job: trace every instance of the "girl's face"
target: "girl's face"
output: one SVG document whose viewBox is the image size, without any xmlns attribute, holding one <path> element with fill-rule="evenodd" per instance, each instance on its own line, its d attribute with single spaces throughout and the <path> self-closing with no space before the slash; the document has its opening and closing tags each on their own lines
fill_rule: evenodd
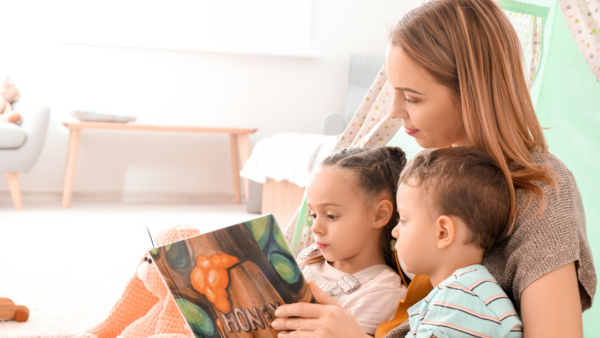
<svg viewBox="0 0 600 338">
<path fill-rule="evenodd" d="M 469 145 L 465 134 L 460 105 L 451 89 L 435 81 L 433 77 L 409 58 L 401 47 L 389 45 L 387 52 L 387 66 L 388 80 L 394 89 L 394 94 L 392 106 L 389 112 L 389 117 L 402 119 L 402 123 L 408 135 L 413 136 L 422 148 L 440 148 L 452 145 Z"/>
<path fill-rule="evenodd" d="M 373 214 L 365 203 L 365 199 L 354 187 L 355 181 L 354 174 L 348 170 L 332 167 L 323 167 L 314 177 L 307 189 L 307 206 L 313 223 L 311 229 L 315 236 L 316 241 L 325 259 L 330 262 L 348 261 L 365 252 L 364 248 L 371 243 L 378 246 L 382 230 L 373 227 Z"/>
</svg>

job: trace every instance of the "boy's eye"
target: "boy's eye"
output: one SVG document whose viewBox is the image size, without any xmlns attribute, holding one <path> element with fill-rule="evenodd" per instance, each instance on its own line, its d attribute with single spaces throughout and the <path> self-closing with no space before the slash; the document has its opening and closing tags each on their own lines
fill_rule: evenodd
<svg viewBox="0 0 600 338">
<path fill-rule="evenodd" d="M 338 216 L 331 215 L 327 215 L 327 217 L 331 220 L 335 220 Z"/>
<path fill-rule="evenodd" d="M 405 225 L 406 221 L 407 220 L 401 219 L 400 218 L 400 223 L 403 227 Z"/>
<path fill-rule="evenodd" d="M 312 213 L 309 213 L 308 216 L 308 218 L 312 220 L 316 219 L 316 214 Z"/>
</svg>

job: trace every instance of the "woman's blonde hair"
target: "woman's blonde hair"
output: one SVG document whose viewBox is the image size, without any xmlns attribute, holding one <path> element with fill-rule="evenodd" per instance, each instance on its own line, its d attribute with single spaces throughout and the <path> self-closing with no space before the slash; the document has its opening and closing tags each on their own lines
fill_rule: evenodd
<svg viewBox="0 0 600 338">
<path fill-rule="evenodd" d="M 389 39 L 391 44 L 402 48 L 410 58 L 429 73 L 439 82 L 454 91 L 462 110 L 462 117 L 467 138 L 474 146 L 487 152 L 498 162 L 509 184 L 511 203 L 508 233 L 512 232 L 517 212 L 515 188 L 525 190 L 528 195 L 527 203 L 522 207 L 528 207 L 536 195 L 540 200 L 538 215 L 544 211 L 545 199 L 542 189 L 530 181 L 544 180 L 556 187 L 555 175 L 544 166 L 536 163 L 531 158 L 530 151 L 536 149 L 546 153 L 548 148 L 530 97 L 524 72 L 524 62 L 518 37 L 508 18 L 499 6 L 490 0 L 429 0 L 407 13 L 391 30 Z"/>
</svg>

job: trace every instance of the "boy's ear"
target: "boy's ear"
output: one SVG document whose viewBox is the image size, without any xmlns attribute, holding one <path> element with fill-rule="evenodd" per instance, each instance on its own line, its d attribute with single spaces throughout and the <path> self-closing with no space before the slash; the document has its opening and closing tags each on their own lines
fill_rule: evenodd
<svg viewBox="0 0 600 338">
<path fill-rule="evenodd" d="M 374 227 L 378 229 L 386 226 L 393 214 L 394 208 L 393 203 L 386 199 L 382 199 L 376 206 L 374 215 L 375 217 L 375 222 Z"/>
<path fill-rule="evenodd" d="M 454 241 L 456 237 L 456 225 L 452 218 L 446 215 L 442 215 L 437 219 L 436 224 L 436 230 L 437 248 L 441 250 L 446 248 L 450 246 Z"/>
</svg>

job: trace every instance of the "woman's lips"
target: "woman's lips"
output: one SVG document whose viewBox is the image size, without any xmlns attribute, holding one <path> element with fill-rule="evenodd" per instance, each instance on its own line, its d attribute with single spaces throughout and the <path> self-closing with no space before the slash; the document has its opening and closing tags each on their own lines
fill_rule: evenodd
<svg viewBox="0 0 600 338">
<path fill-rule="evenodd" d="M 408 135 L 412 135 L 418 132 L 420 130 L 418 129 L 414 129 L 406 128 L 405 126 L 405 130 Z"/>
<path fill-rule="evenodd" d="M 318 244 L 319 249 L 324 249 L 328 247 L 328 245 L 320 242 L 316 242 L 317 246 Z"/>
</svg>

